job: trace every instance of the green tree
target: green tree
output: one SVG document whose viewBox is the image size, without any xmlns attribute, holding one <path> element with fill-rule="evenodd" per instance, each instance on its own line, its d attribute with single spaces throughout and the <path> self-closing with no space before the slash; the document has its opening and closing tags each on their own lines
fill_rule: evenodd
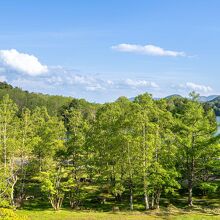
<svg viewBox="0 0 220 220">
<path fill-rule="evenodd" d="M 54 210 L 57 211 L 61 208 L 65 195 L 66 190 L 67 192 L 67 183 L 66 185 L 67 178 L 67 174 L 63 166 L 58 162 L 51 162 L 50 164 L 50 168 L 45 171 L 40 172 L 39 176 L 37 178 L 40 182 L 40 184 L 42 192 L 46 194 Z"/>
<path fill-rule="evenodd" d="M 75 109 L 71 109 L 65 112 L 66 125 L 67 129 L 66 154 L 66 158 L 68 162 L 67 168 L 69 173 L 68 179 L 69 177 L 68 183 L 69 201 L 71 208 L 78 207 L 81 201 L 81 197 L 82 187 L 83 180 L 87 179 L 87 158 L 88 152 L 86 152 L 85 146 L 86 138 L 86 134 L 89 128 L 89 124 L 87 120 L 83 116 L 80 110 Z"/>
<path fill-rule="evenodd" d="M 36 168 L 39 172 L 43 171 L 47 169 L 49 165 L 51 160 L 53 159 L 57 152 L 64 149 L 65 135 L 65 131 L 66 131 L 63 123 L 59 118 L 55 116 L 51 116 L 47 113 L 47 109 L 43 107 L 44 108 L 36 108 L 33 112 L 32 116 L 34 125 L 35 139 L 36 143 L 33 148 L 34 164 Z"/>
<path fill-rule="evenodd" d="M 17 198 L 16 199 L 17 206 L 21 206 L 26 196 L 26 183 L 27 183 L 30 176 L 29 172 L 28 172 L 31 160 L 32 152 L 34 148 L 38 141 L 39 140 L 35 137 L 33 120 L 32 115 L 30 110 L 26 108 L 22 109 L 22 110 L 20 118 L 18 120 L 17 125 L 16 146 L 16 154 L 19 160 L 17 162 L 19 170 L 18 175 L 18 181 L 16 185 Z"/>
<path fill-rule="evenodd" d="M 9 97 L 8 95 L 4 96 L 0 104 L 0 130 L 1 152 L 1 170 L 3 170 L 2 175 L 2 179 L 3 183 L 1 185 L 1 191 L 0 195 L 4 198 L 9 201 L 11 205 L 14 205 L 14 187 L 17 181 L 17 173 L 15 159 L 16 157 L 14 149 L 15 149 L 16 124 L 17 119 L 16 117 L 17 107 L 14 103 Z"/>
<path fill-rule="evenodd" d="M 198 185 L 201 179 L 204 169 L 210 162 L 214 160 L 216 152 L 216 142 L 219 138 L 214 135 L 217 128 L 215 116 L 213 111 L 209 110 L 205 111 L 203 107 L 200 103 L 193 99 L 192 101 L 189 100 L 181 105 L 181 112 L 177 112 L 175 115 L 177 122 L 177 139 L 179 151 L 179 167 L 181 171 L 183 178 L 187 180 L 188 196 L 188 205 L 191 206 L 193 205 L 193 188 Z"/>
<path fill-rule="evenodd" d="M 145 210 L 148 210 L 150 206 L 149 205 L 149 192 L 148 187 L 150 183 L 148 179 L 149 177 L 149 168 L 152 162 L 153 152 L 153 145 L 155 130 L 155 120 L 154 122 L 156 111 L 157 113 L 157 107 L 154 103 L 151 96 L 148 94 L 144 94 L 136 97 L 134 101 L 136 105 L 135 105 L 133 109 L 135 109 L 131 112 L 133 119 L 133 127 L 135 130 L 135 135 L 139 142 L 140 166 L 141 174 L 143 181 L 143 187 L 145 206 Z"/>
<path fill-rule="evenodd" d="M 93 145 L 93 149 L 91 150 L 95 152 L 94 161 L 94 165 L 92 166 L 96 168 L 96 177 L 103 191 L 113 193 L 117 200 L 121 198 L 122 191 L 119 192 L 119 188 L 124 189 L 121 186 L 122 183 L 120 169 L 122 168 L 117 165 L 120 164 L 121 159 L 120 155 L 121 155 L 119 144 L 119 140 L 118 125 L 118 121 L 121 114 L 121 109 L 118 103 L 112 103 L 103 105 L 97 112 L 96 121 L 94 127 L 91 134 L 89 144 Z"/>
<path fill-rule="evenodd" d="M 175 143 L 175 137 L 172 130 L 175 125 L 175 120 L 172 116 L 170 112 L 167 111 L 167 105 L 165 100 L 161 100 L 156 102 L 157 106 L 157 110 L 155 114 L 154 113 L 153 124 L 154 124 L 153 147 L 152 161 L 148 171 L 150 174 L 149 176 L 151 200 L 151 208 L 159 208 L 159 205 L 161 193 L 170 193 L 174 194 L 176 190 L 180 188 L 180 184 L 176 181 L 179 174 L 175 167 L 176 167 L 177 162 L 176 158 L 177 154 L 177 146 L 173 143 Z"/>
</svg>

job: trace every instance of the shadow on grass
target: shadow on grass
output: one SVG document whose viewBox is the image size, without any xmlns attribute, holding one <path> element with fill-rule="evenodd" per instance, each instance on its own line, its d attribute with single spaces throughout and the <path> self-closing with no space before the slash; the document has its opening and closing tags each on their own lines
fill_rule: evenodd
<svg viewBox="0 0 220 220">
<path fill-rule="evenodd" d="M 52 210 L 50 205 L 49 203 L 39 199 L 33 199 L 33 200 L 25 202 L 21 209 L 32 211 L 42 211 L 50 209 Z"/>
</svg>

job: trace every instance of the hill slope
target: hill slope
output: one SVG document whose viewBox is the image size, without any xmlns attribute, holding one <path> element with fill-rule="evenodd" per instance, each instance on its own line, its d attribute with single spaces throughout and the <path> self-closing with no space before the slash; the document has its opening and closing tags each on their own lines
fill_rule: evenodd
<svg viewBox="0 0 220 220">
<path fill-rule="evenodd" d="M 33 109 L 38 106 L 39 107 L 45 106 L 48 110 L 49 115 L 56 115 L 60 108 L 65 105 L 69 104 L 73 99 L 74 98 L 55 95 L 50 95 L 38 93 L 34 93 L 26 91 L 23 90 L 17 87 L 14 87 L 4 82 L 0 82 L 0 99 L 7 94 L 8 94 L 13 101 L 17 104 L 20 109 L 24 107 L 26 107 L 32 110 Z"/>
<path fill-rule="evenodd" d="M 89 106 L 89 104 L 93 104 L 81 99 L 75 99 L 75 98 L 56 95 L 51 95 L 39 93 L 29 92 L 17 87 L 14 87 L 10 85 L 5 82 L 0 82 L 0 99 L 7 94 L 8 94 L 13 101 L 17 104 L 20 109 L 24 107 L 26 107 L 32 110 L 36 107 L 40 107 L 44 106 L 48 109 L 48 113 L 51 115 L 56 115 L 58 111 L 62 110 L 64 108 L 70 108 L 77 103 L 77 105 L 84 105 Z M 217 116 L 220 116 L 220 96 L 216 95 L 213 95 L 209 96 L 201 96 L 199 97 L 199 101 L 205 103 L 213 108 Z M 176 94 L 165 97 L 166 99 L 175 98 L 181 98 L 183 97 L 177 94 Z M 129 99 L 130 101 L 134 101 L 135 96 Z M 154 98 L 156 100 L 160 98 Z"/>
<path fill-rule="evenodd" d="M 214 110 L 216 115 L 219 116 L 220 116 L 220 96 L 217 96 L 216 98 L 208 102 L 207 102 L 210 106 L 211 104 L 211 106 Z"/>
</svg>

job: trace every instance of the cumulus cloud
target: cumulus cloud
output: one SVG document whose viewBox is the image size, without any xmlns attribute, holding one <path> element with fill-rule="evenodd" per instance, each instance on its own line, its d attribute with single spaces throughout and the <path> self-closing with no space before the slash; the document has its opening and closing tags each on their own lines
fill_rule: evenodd
<svg viewBox="0 0 220 220">
<path fill-rule="evenodd" d="M 9 49 L 11 50 L 0 50 L 0 61 L 6 66 L 16 71 L 21 72 L 25 74 L 27 74 L 31 76 L 35 76 L 40 75 L 44 73 L 48 72 L 48 68 L 46 65 L 42 65 L 39 61 L 38 58 L 33 55 L 31 55 L 24 53 L 18 52 L 18 51 L 14 49 Z"/>
<path fill-rule="evenodd" d="M 83 89 L 85 89 L 87 91 L 94 91 L 105 90 L 107 82 L 99 78 L 92 76 L 76 74 L 77 75 L 69 75 L 65 77 L 67 81 L 67 84 L 80 87 Z"/>
<path fill-rule="evenodd" d="M 65 68 L 60 67 L 58 68 L 52 68 L 47 75 L 42 75 L 42 80 L 46 81 L 48 84 L 53 85 L 64 87 L 64 88 L 69 87 L 73 89 L 79 89 L 87 91 L 95 91 L 104 90 L 106 89 L 109 82 L 93 75 L 83 74 L 79 74 L 77 71 L 65 69 Z"/>
<path fill-rule="evenodd" d="M 199 84 L 197 84 L 192 82 L 188 82 L 185 84 L 181 84 L 180 87 L 185 88 L 196 91 L 201 92 L 208 93 L 206 92 L 211 92 L 213 90 L 210 86 Z"/>
<path fill-rule="evenodd" d="M 140 89 L 146 91 L 149 89 L 155 89 L 160 87 L 156 84 L 156 83 L 152 81 L 132 79 L 129 78 L 125 79 L 109 80 L 111 79 L 104 79 L 100 76 L 88 74 L 81 74 L 74 71 L 61 68 L 55 69 L 57 68 L 53 68 L 52 72 L 51 70 L 47 75 L 38 76 L 43 79 L 41 80 L 47 82 L 50 86 L 54 86 L 66 88 L 67 90 L 67 87 L 72 89 L 73 90 L 78 89 L 82 91 L 87 91 L 94 92 L 103 91 L 122 90 L 127 89 L 131 90 L 135 90 Z"/>
<path fill-rule="evenodd" d="M 120 44 L 113 46 L 112 45 L 112 49 L 117 50 L 115 51 L 126 52 L 135 53 L 148 55 L 155 56 L 169 56 L 174 57 L 181 56 L 185 56 L 187 55 L 183 52 L 168 50 L 166 50 L 160 47 L 153 45 L 142 45 L 132 44 L 128 44 L 122 43 L 124 44 Z"/>
<path fill-rule="evenodd" d="M 68 95 L 76 97 L 86 97 L 90 96 L 97 97 L 97 101 L 102 96 L 108 96 L 110 97 L 124 95 L 135 94 L 139 92 L 149 92 L 160 87 L 154 82 L 143 79 L 139 80 L 139 79 L 126 78 L 122 79 L 108 79 L 98 74 L 93 74 L 81 73 L 80 71 L 66 68 L 61 66 L 48 66 L 41 64 L 36 56 L 20 52 L 14 49 L 10 50 L 0 50 L 0 81 L 6 81 L 14 86 L 18 86 L 24 89 L 31 91 L 47 93 Z"/>
<path fill-rule="evenodd" d="M 125 84 L 133 88 L 158 88 L 159 86 L 154 82 L 143 80 L 138 80 L 126 79 L 125 82 Z"/>
</svg>

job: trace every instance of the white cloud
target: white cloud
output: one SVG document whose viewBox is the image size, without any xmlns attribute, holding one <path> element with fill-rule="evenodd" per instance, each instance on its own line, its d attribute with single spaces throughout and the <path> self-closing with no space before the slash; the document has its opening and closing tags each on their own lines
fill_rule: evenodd
<svg viewBox="0 0 220 220">
<path fill-rule="evenodd" d="M 7 80 L 6 76 L 2 75 L 0 75 L 0 82 L 6 82 Z"/>
<path fill-rule="evenodd" d="M 64 87 L 64 88 L 69 87 L 73 89 L 80 89 L 86 91 L 95 91 L 104 90 L 108 87 L 109 81 L 106 81 L 100 78 L 90 75 L 84 74 L 86 75 L 84 75 L 77 73 L 73 70 L 68 70 L 61 67 L 57 68 L 52 68 L 47 75 L 41 76 L 40 77 L 45 81 L 51 85 L 59 86 Z"/>
<path fill-rule="evenodd" d="M 136 53 L 149 55 L 156 56 L 169 56 L 174 57 L 181 56 L 185 56 L 187 55 L 183 52 L 180 52 L 176 51 L 166 50 L 160 47 L 153 45 L 145 45 L 127 44 L 118 44 L 120 45 L 112 46 L 112 50 L 113 49 L 117 51 L 124 52 Z"/>
<path fill-rule="evenodd" d="M 143 89 L 143 87 L 146 88 L 158 88 L 159 86 L 154 82 L 143 80 L 138 80 L 126 79 L 125 82 L 125 84 L 133 88 L 138 88 L 142 87 Z"/>
<path fill-rule="evenodd" d="M 205 92 L 203 93 L 211 92 L 213 89 L 209 86 L 198 84 L 196 84 L 192 82 L 187 82 L 186 84 L 182 85 L 180 85 L 180 87 L 185 88 L 196 91 Z"/>
<path fill-rule="evenodd" d="M 56 85 L 60 85 L 63 84 L 63 80 L 62 77 L 58 76 L 51 76 L 45 80 L 50 84 Z"/>
<path fill-rule="evenodd" d="M 0 81 L 6 81 L 11 84 L 31 91 L 48 93 L 53 94 L 58 94 L 69 95 L 77 97 L 95 96 L 99 97 L 106 95 L 110 97 L 123 95 L 127 95 L 139 92 L 152 90 L 156 90 L 160 87 L 156 83 L 149 80 L 128 78 L 120 79 L 113 79 L 104 77 L 99 74 L 83 74 L 78 70 L 70 69 L 60 66 L 45 66 L 41 64 L 35 56 L 19 52 L 13 49 L 11 50 L 0 50 Z"/>
<path fill-rule="evenodd" d="M 105 90 L 105 87 L 101 86 L 103 85 L 97 84 L 96 85 L 92 85 L 86 86 L 86 90 L 88 91 L 92 91 Z"/>
<path fill-rule="evenodd" d="M 30 55 L 25 53 L 21 53 L 14 49 L 9 49 L 11 50 L 0 50 L 0 59 L 1 61 L 4 65 L 17 71 L 20 72 L 27 74 L 31 76 L 35 76 L 40 75 L 44 73 L 48 72 L 48 68 L 46 65 L 42 65 L 39 61 L 38 58 L 33 55 Z"/>
<path fill-rule="evenodd" d="M 89 91 L 94 91 L 101 90 L 105 89 L 105 86 L 106 82 L 98 78 L 90 76 L 85 75 L 81 75 L 77 74 L 78 75 L 71 75 L 66 77 L 67 81 L 67 83 L 71 85 L 80 86 L 86 90 Z"/>
<path fill-rule="evenodd" d="M 117 80 L 107 79 L 103 79 L 102 77 L 95 75 L 91 75 L 85 74 L 83 75 L 79 73 L 77 73 L 71 70 L 68 70 L 61 68 L 58 69 L 53 69 L 53 71 L 48 74 L 44 76 L 40 76 L 42 79 L 44 81 L 51 85 L 64 87 L 66 88 L 68 87 L 73 89 L 79 89 L 83 91 L 90 91 L 94 92 L 99 91 L 122 90 L 127 89 L 131 90 L 144 89 L 144 90 L 148 89 L 152 89 L 159 88 L 159 87 L 155 82 L 144 80 L 128 79 L 130 78 Z"/>
</svg>

